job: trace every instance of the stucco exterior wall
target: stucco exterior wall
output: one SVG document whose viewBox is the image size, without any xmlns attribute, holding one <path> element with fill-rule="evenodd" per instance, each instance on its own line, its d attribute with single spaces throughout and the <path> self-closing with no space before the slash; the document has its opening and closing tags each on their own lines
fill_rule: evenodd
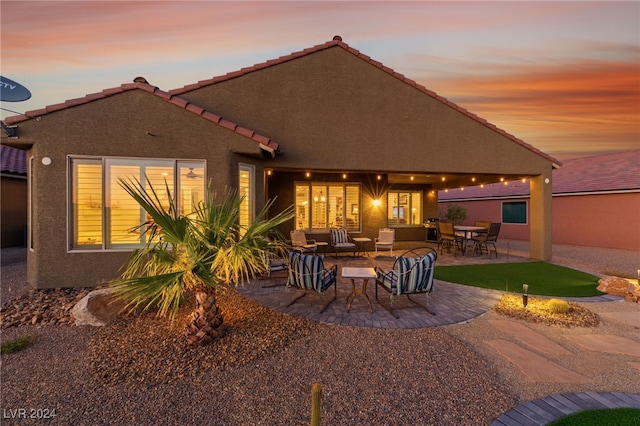
<svg viewBox="0 0 640 426">
<path fill-rule="evenodd" d="M 476 121 L 338 47 L 334 47 L 313 54 L 185 93 L 180 96 L 214 111 L 224 111 L 225 117 L 269 136 L 281 144 L 282 154 L 271 163 L 273 167 L 307 168 L 350 171 L 439 172 L 525 174 L 542 174 L 550 164 L 547 160 Z"/>
<path fill-rule="evenodd" d="M 20 143 L 33 145 L 28 155 L 34 155 L 33 186 L 33 210 L 36 220 L 32 229 L 34 248 L 28 252 L 28 281 L 39 288 L 96 286 L 107 280 L 117 277 L 119 269 L 130 254 L 130 250 L 90 252 L 68 251 L 68 240 L 67 157 L 71 155 L 191 159 L 205 159 L 207 163 L 207 176 L 219 193 L 226 187 L 236 188 L 238 184 L 238 162 L 253 163 L 252 158 L 233 154 L 238 151 L 258 156 L 260 152 L 257 143 L 199 117 L 144 91 L 133 90 L 93 102 L 45 115 L 40 121 L 32 120 L 20 124 Z M 261 185 L 257 185 L 256 198 L 260 208 L 263 198 Z M 51 159 L 51 165 L 43 165 L 41 159 L 46 156 Z M 259 165 L 256 172 L 260 177 L 263 168 Z"/>
<path fill-rule="evenodd" d="M 553 243 L 569 244 L 640 251 L 640 193 L 626 193 L 624 194 L 610 194 L 567 196 L 554 196 L 553 201 L 554 216 L 553 225 Z"/>
<path fill-rule="evenodd" d="M 552 243 L 640 251 L 640 221 L 637 216 L 640 209 L 640 193 L 633 193 L 577 195 L 567 196 L 554 196 L 552 204 Z M 467 218 L 464 225 L 472 225 L 474 220 L 482 220 L 501 221 L 501 204 L 505 201 L 526 201 L 530 207 L 528 197 L 502 200 L 480 200 L 451 202 L 467 209 Z M 529 240 L 530 225 L 502 224 L 499 239 Z M 447 202 L 440 202 L 441 211 L 446 211 Z"/>
</svg>

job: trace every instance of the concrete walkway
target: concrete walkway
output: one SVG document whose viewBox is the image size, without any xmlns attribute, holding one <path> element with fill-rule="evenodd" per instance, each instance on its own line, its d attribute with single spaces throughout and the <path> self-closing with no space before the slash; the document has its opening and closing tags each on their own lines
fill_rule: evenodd
<svg viewBox="0 0 640 426">
<path fill-rule="evenodd" d="M 327 323 L 359 327 L 410 329 L 464 323 L 484 314 L 498 302 L 503 292 L 470 287 L 436 280 L 433 294 L 412 297 L 428 306 L 434 315 L 411 303 L 404 297 L 395 298 L 393 306 L 398 318 L 394 318 L 383 305 L 390 306 L 389 294 L 381 289 L 376 303 L 375 284 L 372 279 L 366 288 L 366 294 L 372 303 L 374 311 L 370 313 L 365 294 L 356 295 L 347 313 L 346 300 L 352 289 L 351 281 L 340 276 L 341 268 L 347 266 L 378 266 L 388 271 L 392 268 L 394 258 L 381 256 L 374 258 L 370 252 L 367 256 L 355 257 L 342 255 L 337 259 L 332 256 L 325 257 L 325 267 L 338 264 L 337 299 L 330 304 L 323 313 L 318 312 L 333 295 L 333 289 L 327 294 L 309 294 L 288 307 L 287 305 L 300 294 L 298 290 L 286 287 L 286 273 L 276 273 L 269 279 L 257 281 L 239 288 L 240 292 L 263 306 L 285 313 Z M 520 370 L 523 375 L 533 382 L 576 383 L 589 383 L 589 375 L 564 368 L 553 361 L 554 357 L 573 355 L 543 333 L 515 320 L 491 320 L 492 325 L 501 332 L 501 338 L 484 342 Z M 537 400 L 525 402 L 500 416 L 492 425 L 542 425 L 568 414 L 587 409 L 623 407 L 640 408 L 640 394 L 608 392 L 584 392 L 582 393 L 553 395 Z M 612 251 L 607 259 L 606 250 L 599 250 L 600 264 L 589 260 L 593 255 L 593 248 L 562 247 L 563 262 L 555 262 L 599 275 L 605 274 L 607 269 L 630 269 L 640 256 L 637 252 L 623 253 L 622 260 L 619 251 Z M 562 337 L 585 350 L 625 354 L 638 358 L 638 362 L 628 362 L 640 372 L 640 342 L 629 337 L 596 334 L 568 335 Z M 507 241 L 507 247 L 499 248 L 499 258 L 456 256 L 445 253 L 438 257 L 437 265 L 528 261 L 526 254 L 528 247 L 520 241 L 515 243 L 516 248 L 511 250 Z M 635 312 L 620 312 L 614 311 L 599 314 L 604 318 L 640 327 L 640 316 Z M 591 298 L 568 298 L 567 300 L 585 302 L 601 302 L 622 301 L 621 296 L 603 295 Z M 395 255 L 400 255 L 404 248 L 424 244 L 409 242 L 401 245 Z"/>
</svg>

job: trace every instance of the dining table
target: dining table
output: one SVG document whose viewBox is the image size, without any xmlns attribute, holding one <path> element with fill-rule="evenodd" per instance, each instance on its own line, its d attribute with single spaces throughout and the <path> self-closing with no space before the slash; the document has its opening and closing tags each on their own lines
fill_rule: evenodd
<svg viewBox="0 0 640 426">
<path fill-rule="evenodd" d="M 454 227 L 454 231 L 458 236 L 462 236 L 463 240 L 463 255 L 466 255 L 466 250 L 468 242 L 474 237 L 474 233 L 476 234 L 486 232 L 489 230 L 484 227 L 478 226 L 456 225 Z"/>
</svg>

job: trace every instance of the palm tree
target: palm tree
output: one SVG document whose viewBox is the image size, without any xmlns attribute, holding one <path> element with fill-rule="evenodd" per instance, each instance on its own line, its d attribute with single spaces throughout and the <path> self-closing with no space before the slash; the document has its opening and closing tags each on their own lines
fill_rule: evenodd
<svg viewBox="0 0 640 426">
<path fill-rule="evenodd" d="M 188 294 L 194 294 L 196 307 L 187 324 L 186 332 L 189 343 L 195 345 L 204 345 L 221 336 L 224 330 L 222 315 L 216 302 L 216 288 L 222 284 L 241 283 L 257 275 L 265 272 L 268 267 L 268 250 L 280 252 L 286 249 L 282 239 L 268 240 L 264 237 L 277 231 L 278 226 L 294 217 L 293 206 L 269 219 L 265 217 L 274 200 L 269 201 L 249 227 L 239 226 L 240 207 L 244 198 L 237 191 L 227 190 L 219 200 L 210 189 L 208 199 L 195 207 L 195 211 L 187 215 L 179 214 L 169 188 L 165 184 L 170 206 L 166 209 L 151 184 L 148 189 L 137 179 L 120 179 L 120 184 L 146 212 L 149 219 L 139 227 L 147 235 L 146 244 L 133 252 L 124 267 L 121 277 L 110 282 L 116 296 L 129 302 L 127 306 L 132 310 L 138 308 L 158 308 L 157 314 L 175 320 L 179 307 Z"/>
</svg>

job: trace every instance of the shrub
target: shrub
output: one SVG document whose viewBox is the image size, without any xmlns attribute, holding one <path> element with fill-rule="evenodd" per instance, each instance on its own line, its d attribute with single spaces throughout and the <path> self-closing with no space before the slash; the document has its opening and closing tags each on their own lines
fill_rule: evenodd
<svg viewBox="0 0 640 426">
<path fill-rule="evenodd" d="M 35 336 L 24 336 L 19 338 L 8 341 L 0 345 L 0 354 L 9 354 L 17 352 L 31 345 L 35 342 Z"/>
<path fill-rule="evenodd" d="M 547 302 L 547 306 L 549 310 L 553 313 L 558 314 L 565 314 L 569 312 L 570 311 L 570 307 L 568 303 L 568 302 L 558 299 L 551 299 Z"/>
</svg>

